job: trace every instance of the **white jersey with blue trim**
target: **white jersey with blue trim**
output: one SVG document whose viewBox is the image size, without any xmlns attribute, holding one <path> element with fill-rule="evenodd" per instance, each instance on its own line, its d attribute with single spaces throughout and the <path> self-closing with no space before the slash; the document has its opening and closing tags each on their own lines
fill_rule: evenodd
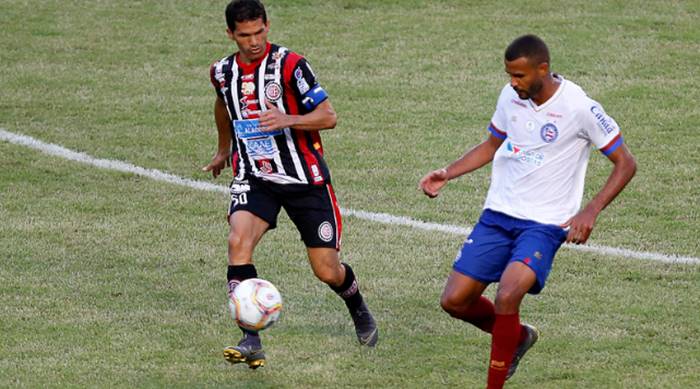
<svg viewBox="0 0 700 389">
<path fill-rule="evenodd" d="M 499 97 L 496 109 L 488 129 L 495 137 L 505 140 L 494 155 L 491 182 L 484 207 L 507 214 L 513 217 L 542 223 L 559 225 L 564 223 L 578 212 L 583 196 L 585 175 L 592 144 L 607 156 L 623 143 L 618 124 L 607 115 L 599 103 L 588 97 L 581 87 L 555 74 L 559 83 L 558 90 L 543 104 L 538 106 L 531 100 L 521 100 L 510 84 L 504 87 Z"/>
</svg>

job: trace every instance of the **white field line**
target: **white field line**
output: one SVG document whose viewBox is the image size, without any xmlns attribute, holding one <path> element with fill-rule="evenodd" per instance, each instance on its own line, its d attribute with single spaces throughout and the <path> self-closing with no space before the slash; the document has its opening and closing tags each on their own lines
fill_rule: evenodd
<svg viewBox="0 0 700 389">
<path fill-rule="evenodd" d="M 208 182 L 188 179 L 154 169 L 148 169 L 136 166 L 122 161 L 96 158 L 84 153 L 73 151 L 55 144 L 46 143 L 29 136 L 13 133 L 0 128 L 0 140 L 6 141 L 13 144 L 25 146 L 47 154 L 105 169 L 135 174 L 155 180 L 192 188 L 199 190 L 228 193 L 229 189 L 225 186 L 213 184 Z M 429 231 L 438 231 L 465 236 L 471 232 L 471 227 L 425 222 L 406 217 L 345 208 L 341 208 L 341 214 L 384 224 L 404 226 Z M 565 244 L 565 248 L 605 255 L 618 256 L 636 259 L 649 260 L 670 263 L 700 264 L 700 258 L 651 252 L 643 252 L 627 249 L 589 244 L 585 245 L 573 245 Z"/>
</svg>

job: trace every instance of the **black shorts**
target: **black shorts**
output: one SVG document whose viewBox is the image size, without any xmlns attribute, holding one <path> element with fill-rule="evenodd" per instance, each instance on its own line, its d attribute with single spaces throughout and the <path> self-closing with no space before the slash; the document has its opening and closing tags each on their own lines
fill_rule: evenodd
<svg viewBox="0 0 700 389">
<path fill-rule="evenodd" d="M 330 183 L 319 186 L 284 185 L 269 183 L 254 179 L 244 181 L 233 181 L 230 187 L 231 201 L 229 207 L 228 216 L 239 210 L 248 211 L 266 221 L 269 225 L 269 229 L 274 229 L 280 209 L 284 207 L 287 214 L 296 226 L 306 246 L 310 248 L 323 247 L 334 248 L 339 251 L 340 246 L 342 227 L 341 215 L 333 189 Z"/>
</svg>

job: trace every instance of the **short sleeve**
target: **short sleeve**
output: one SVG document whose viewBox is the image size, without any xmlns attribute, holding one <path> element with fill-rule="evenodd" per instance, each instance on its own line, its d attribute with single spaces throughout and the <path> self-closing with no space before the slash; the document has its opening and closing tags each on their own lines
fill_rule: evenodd
<svg viewBox="0 0 700 389">
<path fill-rule="evenodd" d="M 210 80 L 213 87 L 216 93 L 219 98 L 224 98 L 220 88 L 222 87 L 223 77 L 220 73 L 221 73 L 219 62 L 216 62 L 211 65 L 210 70 Z"/>
<path fill-rule="evenodd" d="M 506 127 L 507 123 L 505 110 L 505 106 L 503 101 L 507 86 L 502 90 L 497 103 L 496 109 L 493 115 L 489 124 L 488 129 L 492 135 L 501 140 L 505 140 L 507 136 L 507 132 Z"/>
<path fill-rule="evenodd" d="M 328 98 L 328 94 L 318 82 L 316 76 L 307 60 L 302 57 L 294 66 L 292 73 L 292 77 L 290 81 L 291 86 L 295 91 L 295 93 L 298 97 L 300 102 L 308 111 L 312 111 L 317 106 Z"/>
<path fill-rule="evenodd" d="M 583 136 L 596 146 L 603 154 L 607 156 L 616 150 L 619 146 L 623 144 L 623 139 L 618 125 L 615 120 L 606 113 L 600 104 L 593 100 L 589 100 L 586 109 L 582 114 Z"/>
</svg>

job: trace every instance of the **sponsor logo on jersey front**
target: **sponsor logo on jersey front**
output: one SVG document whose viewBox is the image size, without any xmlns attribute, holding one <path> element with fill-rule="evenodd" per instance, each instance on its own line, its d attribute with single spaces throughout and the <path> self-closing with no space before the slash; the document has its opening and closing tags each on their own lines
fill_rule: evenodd
<svg viewBox="0 0 700 389">
<path fill-rule="evenodd" d="M 268 160 L 262 160 L 260 161 L 259 162 L 259 168 L 262 172 L 266 174 L 270 174 L 273 170 L 271 162 Z"/>
<path fill-rule="evenodd" d="M 241 86 L 241 88 L 242 94 L 246 95 L 250 95 L 254 93 L 255 89 L 255 84 L 252 82 L 243 82 Z"/>
<path fill-rule="evenodd" d="M 253 110 L 249 109 L 246 105 L 246 108 L 241 111 L 241 117 L 242 115 L 243 119 L 247 119 L 252 116 L 258 116 L 261 112 L 260 110 L 254 109 Z"/>
<path fill-rule="evenodd" d="M 275 135 L 283 134 L 283 130 L 269 131 L 262 131 L 258 119 L 249 119 L 247 120 L 234 120 L 234 129 L 237 137 L 243 141 L 246 147 L 248 155 L 255 160 L 270 160 L 280 153 L 274 140 Z"/>
<path fill-rule="evenodd" d="M 266 137 L 283 134 L 283 130 L 269 131 L 262 131 L 260 127 L 259 119 L 249 119 L 247 120 L 234 120 L 234 127 L 236 134 L 239 139 L 245 139 Z"/>
<path fill-rule="evenodd" d="M 542 166 L 544 159 L 544 154 L 542 153 L 531 150 L 525 150 L 517 146 L 512 144 L 511 142 L 507 142 L 506 149 L 510 152 L 510 156 L 515 159 L 522 162 L 536 166 Z"/>
<path fill-rule="evenodd" d="M 333 238 L 334 234 L 334 230 L 333 227 L 330 222 L 326 221 L 319 225 L 318 232 L 319 237 L 322 241 L 326 242 L 330 242 Z"/>
<path fill-rule="evenodd" d="M 248 155 L 255 160 L 268 160 L 274 158 L 275 155 L 278 154 L 278 150 L 274 141 L 272 137 L 265 137 L 267 138 L 250 139 L 246 140 L 245 143 L 247 147 Z"/>
<path fill-rule="evenodd" d="M 244 97 L 240 99 L 240 104 L 246 108 L 250 105 L 258 104 L 258 99 L 251 99 L 247 97 L 249 96 L 244 96 Z"/>
<path fill-rule="evenodd" d="M 555 141 L 557 139 L 558 135 L 558 131 L 557 127 L 553 124 L 552 123 L 548 123 L 541 127 L 540 131 L 540 135 L 543 141 L 547 143 L 551 143 Z"/>
</svg>

